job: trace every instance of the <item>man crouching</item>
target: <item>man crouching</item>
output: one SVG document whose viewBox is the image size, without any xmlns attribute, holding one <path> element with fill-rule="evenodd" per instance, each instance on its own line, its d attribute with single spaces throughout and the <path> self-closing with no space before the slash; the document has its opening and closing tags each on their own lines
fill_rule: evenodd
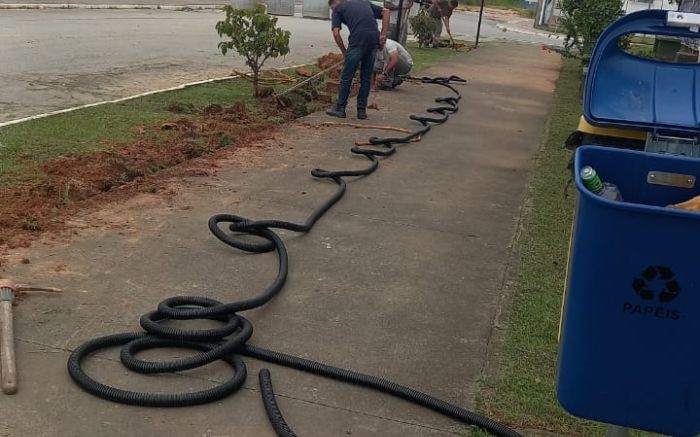
<svg viewBox="0 0 700 437">
<path fill-rule="evenodd" d="M 383 47 L 378 49 L 376 57 L 375 68 L 377 75 L 375 82 L 376 86 L 380 89 L 392 89 L 399 85 L 403 82 L 403 77 L 409 74 L 413 66 L 413 61 L 408 51 L 399 43 L 388 38 Z"/>
</svg>

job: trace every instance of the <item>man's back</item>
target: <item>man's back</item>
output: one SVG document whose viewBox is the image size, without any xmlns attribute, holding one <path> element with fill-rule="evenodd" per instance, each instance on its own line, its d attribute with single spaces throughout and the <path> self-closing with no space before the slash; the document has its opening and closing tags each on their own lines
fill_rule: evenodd
<svg viewBox="0 0 700 437">
<path fill-rule="evenodd" d="M 392 52 L 398 52 L 399 56 L 402 61 L 408 65 L 412 66 L 413 62 L 412 58 L 409 52 L 400 44 L 393 40 L 388 39 L 385 44 L 384 48 L 377 53 L 377 58 L 380 62 L 384 63 L 389 62 Z"/>
<path fill-rule="evenodd" d="M 366 0 L 344 0 L 340 5 L 335 8 L 332 18 L 332 28 L 340 28 L 342 24 L 346 25 L 350 31 L 349 42 L 349 46 L 362 45 L 379 45 L 379 30 L 376 19 L 382 19 L 382 7 L 373 4 Z"/>
<path fill-rule="evenodd" d="M 452 11 L 450 9 L 448 0 L 438 0 L 434 1 L 429 10 L 431 16 L 434 18 L 448 17 L 452 15 Z"/>
</svg>

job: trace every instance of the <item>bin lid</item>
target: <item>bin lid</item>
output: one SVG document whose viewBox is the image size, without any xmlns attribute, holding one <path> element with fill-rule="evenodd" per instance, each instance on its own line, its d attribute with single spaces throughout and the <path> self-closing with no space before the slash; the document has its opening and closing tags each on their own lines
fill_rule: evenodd
<svg viewBox="0 0 700 437">
<path fill-rule="evenodd" d="M 700 14 L 658 10 L 645 10 L 622 17 L 606 29 L 597 42 L 590 61 L 584 96 L 584 116 L 589 123 L 603 127 L 624 127 L 652 131 L 656 130 L 695 135 L 700 132 L 700 64 L 677 63 L 645 58 L 629 54 L 619 44 L 620 37 L 633 34 L 663 35 L 684 38 L 698 38 L 697 27 L 700 22 Z"/>
</svg>

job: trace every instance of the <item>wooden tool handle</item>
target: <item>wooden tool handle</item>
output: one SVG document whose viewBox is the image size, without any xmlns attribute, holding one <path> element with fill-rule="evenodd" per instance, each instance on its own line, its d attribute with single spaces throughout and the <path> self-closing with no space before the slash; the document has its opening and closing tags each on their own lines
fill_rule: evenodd
<svg viewBox="0 0 700 437">
<path fill-rule="evenodd" d="M 13 313 L 11 301 L 0 301 L 0 364 L 1 380 L 0 385 L 4 394 L 14 394 L 17 390 L 17 381 L 14 338 L 13 325 Z"/>
</svg>

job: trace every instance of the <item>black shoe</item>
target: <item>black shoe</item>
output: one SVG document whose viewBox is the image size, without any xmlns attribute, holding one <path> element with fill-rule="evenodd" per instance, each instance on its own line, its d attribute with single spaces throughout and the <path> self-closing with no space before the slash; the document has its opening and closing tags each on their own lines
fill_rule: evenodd
<svg viewBox="0 0 700 437">
<path fill-rule="evenodd" d="M 365 120 L 368 119 L 367 113 L 366 109 L 358 109 L 357 112 L 357 119 L 361 120 Z"/>
<path fill-rule="evenodd" d="M 335 107 L 326 111 L 326 114 L 332 117 L 341 118 L 345 118 L 347 117 L 346 112 L 344 108 Z"/>
</svg>

